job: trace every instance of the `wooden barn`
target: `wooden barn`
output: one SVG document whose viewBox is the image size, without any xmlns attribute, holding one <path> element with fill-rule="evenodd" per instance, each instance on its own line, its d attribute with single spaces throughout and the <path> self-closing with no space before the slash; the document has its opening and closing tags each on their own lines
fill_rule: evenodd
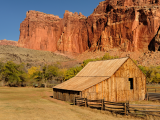
<svg viewBox="0 0 160 120">
<path fill-rule="evenodd" d="M 143 73 L 133 61 L 131 58 L 127 57 L 128 58 L 110 59 L 112 60 L 100 61 L 90 62 L 74 77 L 69 80 L 58 85 L 54 87 L 53 88 L 53 98 L 71 102 L 72 102 L 76 96 L 94 100 L 99 99 L 103 99 L 106 101 L 118 102 L 123 101 L 131 101 L 144 100 L 146 91 L 146 77 Z"/>
</svg>

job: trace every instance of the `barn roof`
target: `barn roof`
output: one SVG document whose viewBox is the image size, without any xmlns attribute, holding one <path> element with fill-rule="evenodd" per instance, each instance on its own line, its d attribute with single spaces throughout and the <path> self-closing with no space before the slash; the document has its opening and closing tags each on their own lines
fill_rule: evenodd
<svg viewBox="0 0 160 120">
<path fill-rule="evenodd" d="M 112 60 L 99 61 L 89 62 L 77 75 L 69 80 L 58 85 L 54 87 L 53 88 L 69 90 L 80 91 L 82 91 L 86 89 L 107 79 L 111 77 L 118 69 L 129 57 L 125 57 L 127 58 L 111 59 Z"/>
</svg>

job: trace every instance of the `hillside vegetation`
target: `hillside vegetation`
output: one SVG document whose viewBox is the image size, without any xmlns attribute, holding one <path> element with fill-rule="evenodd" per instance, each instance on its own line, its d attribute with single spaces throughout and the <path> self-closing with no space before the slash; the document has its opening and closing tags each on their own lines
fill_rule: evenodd
<svg viewBox="0 0 160 120">
<path fill-rule="evenodd" d="M 16 63 L 22 63 L 22 62 L 27 64 L 28 66 L 28 67 L 40 65 L 49 64 L 56 62 L 59 62 L 70 61 L 71 59 L 65 56 L 55 54 L 55 53 L 47 51 L 34 50 L 25 48 L 21 48 L 16 46 L 2 45 L 0 45 L 0 60 L 4 62 L 11 61 L 15 62 Z"/>
<path fill-rule="evenodd" d="M 106 60 L 111 59 L 115 59 L 119 57 L 117 56 L 110 56 L 107 52 L 103 57 L 92 59 L 88 59 L 83 61 L 82 64 L 77 65 L 73 67 L 68 67 L 70 68 L 65 67 L 59 62 L 51 62 L 50 64 L 46 63 L 45 63 L 38 65 L 36 63 L 29 67 L 27 67 L 29 63 L 23 62 L 17 63 L 13 61 L 9 61 L 3 62 L 3 60 L 1 60 L 0 65 L 0 81 L 2 81 L 6 83 L 4 84 L 11 86 L 28 85 L 36 85 L 37 87 L 43 84 L 45 88 L 49 82 L 51 85 L 50 87 L 54 86 L 56 84 L 51 84 L 53 80 L 61 82 L 65 81 L 73 77 L 86 66 L 89 62 L 93 61 Z M 147 83 L 159 83 L 160 81 L 160 66 L 154 66 L 148 67 L 142 66 L 138 66 L 146 76 L 147 78 Z M 33 50 L 34 52 L 30 55 L 28 56 L 35 55 L 34 58 L 40 61 L 40 60 L 44 58 L 44 55 L 48 61 L 47 56 L 49 57 L 50 54 L 52 54 L 51 58 L 56 58 L 54 59 L 49 61 L 56 61 L 61 60 L 59 61 L 65 60 L 69 60 L 68 58 L 64 59 L 66 57 L 58 56 L 57 54 L 57 56 L 52 53 L 48 52 L 40 52 Z M 16 59 L 18 55 L 21 56 L 21 61 L 23 57 L 23 51 L 20 52 L 19 51 L 15 52 Z M 14 47 L 9 50 L 8 52 L 12 53 L 12 49 L 14 49 Z M 134 61 L 137 65 L 137 61 L 135 60 Z M 39 54 L 40 56 L 39 58 L 38 56 Z M 46 57 L 45 54 L 43 53 L 46 53 Z M 26 60 L 24 60 L 24 61 L 28 61 Z M 37 52 L 37 56 L 36 55 Z"/>
</svg>

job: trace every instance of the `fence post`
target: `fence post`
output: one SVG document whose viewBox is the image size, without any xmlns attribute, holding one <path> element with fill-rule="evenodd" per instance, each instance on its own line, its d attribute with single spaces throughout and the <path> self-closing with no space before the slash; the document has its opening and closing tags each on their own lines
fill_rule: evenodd
<svg viewBox="0 0 160 120">
<path fill-rule="evenodd" d="M 127 111 L 126 107 L 126 103 L 124 103 L 124 110 L 126 116 Z"/>
<path fill-rule="evenodd" d="M 76 105 L 76 98 L 75 95 L 73 101 L 74 105 Z"/>
<path fill-rule="evenodd" d="M 126 109 L 126 113 L 128 116 L 129 110 L 129 101 L 127 101 Z"/>
<path fill-rule="evenodd" d="M 149 96 L 147 91 L 147 101 L 149 101 Z"/>
<path fill-rule="evenodd" d="M 104 110 L 105 106 L 104 103 L 104 99 L 102 99 L 102 105 L 101 110 Z"/>
<path fill-rule="evenodd" d="M 84 98 L 85 102 L 85 107 L 89 106 L 87 104 L 87 98 Z"/>
<path fill-rule="evenodd" d="M 155 89 L 155 94 L 156 92 L 156 87 Z"/>
</svg>

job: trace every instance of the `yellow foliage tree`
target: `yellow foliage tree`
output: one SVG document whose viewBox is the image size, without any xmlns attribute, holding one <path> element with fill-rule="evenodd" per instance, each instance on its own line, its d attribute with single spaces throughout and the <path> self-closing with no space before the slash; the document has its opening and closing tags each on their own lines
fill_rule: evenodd
<svg viewBox="0 0 160 120">
<path fill-rule="evenodd" d="M 29 77 L 28 75 L 29 79 L 35 72 L 40 71 L 40 66 L 37 67 L 33 66 L 29 69 L 28 68 L 28 73 Z"/>
<path fill-rule="evenodd" d="M 65 79 L 65 77 L 67 70 L 66 68 L 62 68 L 64 69 L 59 69 L 58 74 L 58 79 L 62 80 L 63 82 Z"/>
</svg>

